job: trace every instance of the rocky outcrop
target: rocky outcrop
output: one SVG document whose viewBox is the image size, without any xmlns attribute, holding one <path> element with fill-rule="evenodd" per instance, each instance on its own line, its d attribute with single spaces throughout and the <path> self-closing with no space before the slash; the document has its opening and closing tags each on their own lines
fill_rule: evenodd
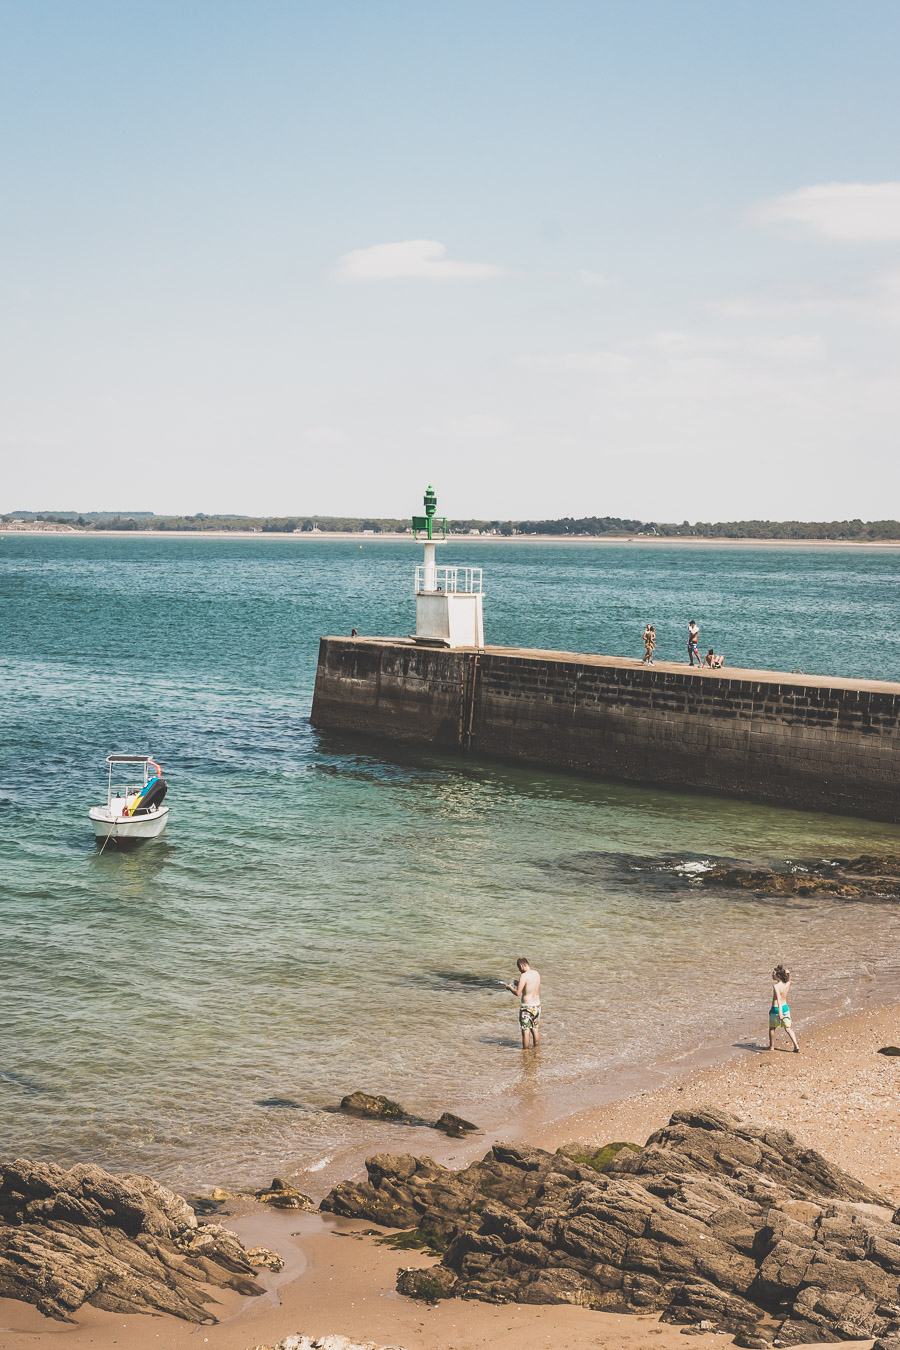
<svg viewBox="0 0 900 1350">
<path fill-rule="evenodd" d="M 445 1245 L 441 1266 L 400 1274 L 400 1292 L 430 1298 L 462 1296 L 493 1302 L 570 1303 L 619 1312 L 661 1312 L 665 1320 L 698 1327 L 700 1323 L 784 1345 L 892 1335 L 900 1329 L 900 1231 L 884 1199 L 785 1131 L 756 1128 L 718 1111 L 680 1111 L 640 1150 L 621 1148 L 601 1173 L 561 1153 L 497 1145 L 481 1160 L 457 1174 L 426 1158 L 378 1156 L 369 1160 L 367 1183 L 342 1183 L 329 1194 L 322 1208 L 398 1227 L 416 1229 Z"/>
<path fill-rule="evenodd" d="M 814 860 L 772 869 L 755 868 L 748 865 L 719 863 L 705 870 L 689 874 L 689 884 L 696 886 L 748 890 L 767 893 L 794 894 L 802 897 L 825 894 L 848 899 L 900 899 L 900 857 L 893 855 L 881 856 L 863 855 L 852 859 Z"/>
<path fill-rule="evenodd" d="M 249 1254 L 235 1235 L 216 1224 L 199 1226 L 193 1211 L 183 1199 L 145 1176 L 111 1174 L 98 1167 L 82 1165 L 66 1170 L 58 1166 L 21 1160 L 0 1165 L 0 1295 L 33 1303 L 42 1313 L 59 1320 L 72 1320 L 72 1314 L 85 1303 L 116 1313 L 163 1311 L 196 1323 L 216 1321 L 208 1306 L 216 1300 L 211 1286 L 235 1290 L 246 1296 L 264 1292 L 253 1277 L 254 1267 L 280 1262 L 280 1258 L 260 1248 Z"/>
</svg>

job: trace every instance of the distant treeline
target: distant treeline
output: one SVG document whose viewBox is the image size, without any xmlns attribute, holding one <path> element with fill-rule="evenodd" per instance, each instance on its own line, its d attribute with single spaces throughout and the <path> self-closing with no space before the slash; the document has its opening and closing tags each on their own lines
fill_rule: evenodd
<svg viewBox="0 0 900 1350">
<path fill-rule="evenodd" d="M 455 534 L 592 537 L 608 535 L 745 539 L 900 540 L 900 523 L 896 519 L 866 522 L 859 519 L 826 522 L 772 521 L 687 522 L 679 524 L 610 517 L 565 518 L 552 520 L 509 520 L 457 519 L 448 521 L 448 528 Z M 0 520 L 58 523 L 95 531 L 146 530 L 173 531 L 253 531 L 262 533 L 327 532 L 411 532 L 410 519 L 314 516 L 258 517 L 231 515 L 158 516 L 148 512 L 38 512 L 16 511 L 0 516 Z"/>
</svg>

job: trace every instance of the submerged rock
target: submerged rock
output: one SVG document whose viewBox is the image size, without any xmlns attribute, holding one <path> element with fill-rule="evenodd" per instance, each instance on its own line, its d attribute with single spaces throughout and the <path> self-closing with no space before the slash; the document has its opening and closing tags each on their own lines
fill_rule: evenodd
<svg viewBox="0 0 900 1350">
<path fill-rule="evenodd" d="M 348 1114 L 371 1119 L 377 1119 L 419 1127 L 436 1129 L 453 1137 L 461 1137 L 467 1133 L 478 1131 L 478 1126 L 450 1112 L 444 1112 L 436 1123 L 409 1112 L 397 1102 L 384 1096 L 368 1094 L 358 1090 L 342 1098 L 338 1110 Z"/>
<path fill-rule="evenodd" d="M 434 1124 L 433 1128 L 453 1137 L 461 1137 L 468 1133 L 478 1132 L 478 1126 L 450 1112 L 444 1112 Z"/>
<path fill-rule="evenodd" d="M 406 1121 L 412 1119 L 400 1104 L 384 1096 L 374 1096 L 358 1090 L 342 1098 L 339 1109 L 343 1112 L 373 1118 Z"/>
<path fill-rule="evenodd" d="M 84 1303 L 115 1313 L 162 1311 L 196 1323 L 217 1321 L 208 1305 L 214 1302 L 211 1284 L 250 1296 L 265 1292 L 253 1277 L 254 1266 L 270 1261 L 252 1258 L 235 1235 L 216 1224 L 198 1226 L 194 1212 L 183 1199 L 144 1175 L 113 1175 L 96 1166 L 80 1165 L 67 1170 L 57 1166 L 21 1160 L 0 1165 L 0 1295 L 28 1302 L 50 1317 L 67 1322 Z"/>
<path fill-rule="evenodd" d="M 743 889 L 766 893 L 793 894 L 803 897 L 824 894 L 850 899 L 900 899 L 900 856 L 893 855 L 881 856 L 863 855 L 857 858 L 807 862 L 770 869 L 728 864 L 714 865 L 690 876 L 690 883 L 695 886 Z"/>
<path fill-rule="evenodd" d="M 705 1322 L 758 1341 L 786 1344 L 880 1336 L 896 1330 L 900 1316 L 900 1237 L 883 1198 L 784 1131 L 753 1127 L 717 1110 L 682 1110 L 641 1149 L 622 1147 L 598 1169 L 561 1153 L 498 1144 L 480 1161 L 456 1173 L 425 1157 L 379 1155 L 367 1161 L 368 1181 L 335 1186 L 321 1208 L 395 1227 L 413 1228 L 448 1245 L 439 1267 L 400 1273 L 398 1289 L 417 1298 L 461 1296 L 493 1302 L 568 1303 L 620 1312 L 660 1312 L 664 1320 L 696 1327 Z"/>
</svg>

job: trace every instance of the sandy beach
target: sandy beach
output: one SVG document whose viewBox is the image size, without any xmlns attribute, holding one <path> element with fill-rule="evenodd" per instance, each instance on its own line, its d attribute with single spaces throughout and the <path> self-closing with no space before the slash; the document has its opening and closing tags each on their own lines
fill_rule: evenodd
<svg viewBox="0 0 900 1350">
<path fill-rule="evenodd" d="M 222 1303 L 218 1325 L 197 1327 L 171 1318 L 117 1315 L 82 1309 L 73 1325 L 51 1322 L 28 1305 L 0 1299 L 0 1328 L 8 1350 L 128 1346 L 138 1349 L 208 1345 L 214 1350 L 245 1350 L 274 1343 L 288 1334 L 336 1334 L 421 1350 L 480 1350 L 484 1347 L 567 1346 L 580 1350 L 605 1345 L 640 1348 L 684 1346 L 679 1327 L 659 1323 L 656 1317 L 611 1315 L 574 1307 L 493 1306 L 453 1299 L 430 1308 L 397 1295 L 393 1288 L 398 1266 L 431 1264 L 430 1258 L 379 1245 L 369 1225 L 315 1214 L 290 1215 L 241 1204 L 225 1222 L 249 1244 L 269 1245 L 285 1258 L 285 1270 L 278 1275 L 262 1274 L 267 1296 L 249 1300 L 231 1295 Z M 576 1140 L 595 1146 L 613 1139 L 642 1143 L 683 1104 L 715 1106 L 759 1124 L 785 1128 L 900 1205 L 900 1060 L 876 1052 L 900 1039 L 900 1006 L 856 1010 L 801 1034 L 802 1053 L 789 1053 L 786 1039 L 773 1054 L 763 1051 L 763 1034 L 735 1047 L 729 1061 L 672 1077 L 665 1086 L 638 1090 L 605 1105 L 512 1131 L 548 1149 Z M 457 1167 L 485 1150 L 483 1138 L 453 1149 Z M 701 1344 L 729 1345 L 730 1335 L 710 1333 L 697 1338 Z"/>
</svg>

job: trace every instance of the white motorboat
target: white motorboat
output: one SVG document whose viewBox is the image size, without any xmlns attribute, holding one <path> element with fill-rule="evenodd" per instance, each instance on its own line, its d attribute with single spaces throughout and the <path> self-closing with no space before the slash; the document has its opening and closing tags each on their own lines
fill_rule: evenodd
<svg viewBox="0 0 900 1350">
<path fill-rule="evenodd" d="M 157 837 L 166 829 L 169 807 L 162 804 L 167 791 L 167 784 L 162 775 L 161 767 L 150 756 L 142 755 L 112 754 L 106 757 L 109 768 L 107 804 L 90 808 L 89 815 L 96 837 L 110 842 L 139 841 Z M 114 772 L 136 779 L 140 771 L 142 781 L 113 783 Z"/>
</svg>

